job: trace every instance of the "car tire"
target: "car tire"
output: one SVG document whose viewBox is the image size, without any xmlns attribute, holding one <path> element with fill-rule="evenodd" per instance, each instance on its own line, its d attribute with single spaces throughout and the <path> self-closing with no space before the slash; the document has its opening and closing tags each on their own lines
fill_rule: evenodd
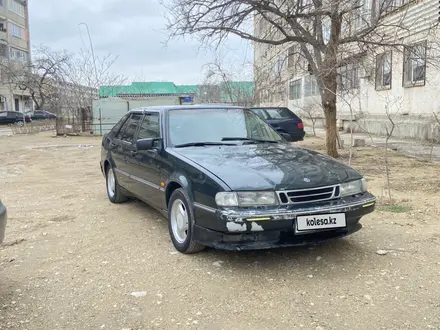
<svg viewBox="0 0 440 330">
<path fill-rule="evenodd" d="M 194 212 L 189 203 L 190 199 L 189 198 L 183 189 L 176 189 L 172 194 L 170 198 L 168 210 L 168 224 L 169 232 L 173 245 L 180 252 L 186 254 L 196 253 L 202 251 L 206 246 L 194 242 L 193 239 Z"/>
<path fill-rule="evenodd" d="M 23 127 L 24 123 L 23 121 L 18 121 L 17 120 L 16 125 L 21 127 L 22 125 Z"/>
<path fill-rule="evenodd" d="M 118 184 L 113 168 L 109 165 L 107 168 L 106 175 L 106 187 L 107 195 L 109 199 L 112 203 L 118 204 L 127 201 L 127 196 L 122 192 L 120 187 Z"/>
</svg>

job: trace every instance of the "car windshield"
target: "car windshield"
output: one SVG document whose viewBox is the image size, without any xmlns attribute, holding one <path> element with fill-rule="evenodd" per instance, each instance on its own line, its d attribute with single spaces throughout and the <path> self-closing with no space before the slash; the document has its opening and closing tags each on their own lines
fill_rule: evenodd
<svg viewBox="0 0 440 330">
<path fill-rule="evenodd" d="M 273 142 L 282 141 L 282 139 L 272 128 L 256 115 L 249 110 L 245 109 L 186 109 L 182 110 L 169 110 L 169 136 L 171 144 L 175 146 L 184 144 L 205 142 L 232 143 L 230 144 L 248 140 L 256 142 Z"/>
</svg>

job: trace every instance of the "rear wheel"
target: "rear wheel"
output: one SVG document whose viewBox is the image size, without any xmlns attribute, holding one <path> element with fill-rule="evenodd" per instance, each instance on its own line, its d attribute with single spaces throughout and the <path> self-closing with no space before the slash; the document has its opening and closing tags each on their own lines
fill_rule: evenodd
<svg viewBox="0 0 440 330">
<path fill-rule="evenodd" d="M 22 121 L 17 121 L 16 124 L 18 126 L 23 126 L 24 124 L 24 122 Z"/>
<path fill-rule="evenodd" d="M 110 165 L 109 165 L 107 169 L 106 176 L 106 187 L 107 193 L 109 200 L 113 203 L 122 203 L 126 201 L 127 200 L 127 196 L 122 193 L 121 189 L 118 184 L 117 181 L 114 171 Z"/>
<path fill-rule="evenodd" d="M 206 247 L 193 241 L 193 232 L 192 232 L 194 221 L 194 213 L 192 209 L 189 205 L 189 199 L 186 195 L 183 189 L 176 189 L 172 194 L 169 202 L 168 213 L 168 221 L 169 231 L 174 247 L 180 252 L 188 254 L 202 251 Z"/>
</svg>

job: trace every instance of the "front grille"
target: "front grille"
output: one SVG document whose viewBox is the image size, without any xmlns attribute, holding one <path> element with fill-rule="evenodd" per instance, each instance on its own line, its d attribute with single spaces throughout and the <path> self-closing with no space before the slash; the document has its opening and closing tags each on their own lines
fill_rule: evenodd
<svg viewBox="0 0 440 330">
<path fill-rule="evenodd" d="M 307 203 L 320 201 L 324 201 L 340 197 L 340 185 L 335 185 L 333 186 L 321 187 L 315 188 L 311 188 L 298 190 L 280 191 L 277 192 L 281 205 Z"/>
</svg>

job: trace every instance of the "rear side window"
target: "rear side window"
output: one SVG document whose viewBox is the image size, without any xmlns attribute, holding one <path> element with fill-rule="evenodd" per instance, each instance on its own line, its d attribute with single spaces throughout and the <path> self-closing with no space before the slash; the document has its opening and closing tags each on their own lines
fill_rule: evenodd
<svg viewBox="0 0 440 330">
<path fill-rule="evenodd" d="M 138 139 L 144 139 L 151 138 L 155 139 L 160 138 L 160 130 L 159 117 L 159 113 L 146 113 L 140 128 L 138 136 Z"/>
<path fill-rule="evenodd" d="M 141 114 L 133 114 L 124 124 L 120 131 L 118 133 L 116 137 L 116 138 L 126 142 L 133 143 L 134 136 L 142 116 Z"/>
<path fill-rule="evenodd" d="M 285 108 L 273 108 L 271 109 L 265 109 L 271 118 L 272 119 L 281 119 L 294 118 L 296 117 L 289 109 Z"/>
<path fill-rule="evenodd" d="M 262 109 L 252 109 L 251 111 L 264 120 L 270 119 L 269 118 L 269 117 L 266 112 Z"/>
</svg>

